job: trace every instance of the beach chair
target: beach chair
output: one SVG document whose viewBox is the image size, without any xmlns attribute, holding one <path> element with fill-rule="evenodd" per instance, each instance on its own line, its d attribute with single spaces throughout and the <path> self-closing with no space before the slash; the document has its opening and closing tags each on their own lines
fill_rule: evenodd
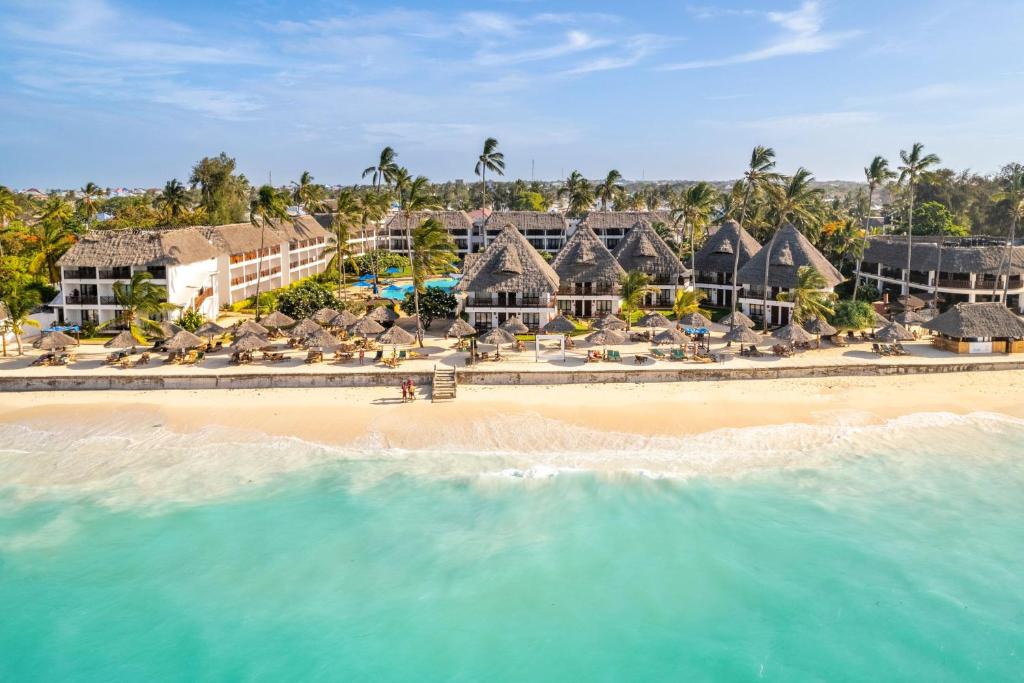
<svg viewBox="0 0 1024 683">
<path fill-rule="evenodd" d="M 654 358 L 663 360 L 667 358 L 666 354 L 661 349 L 653 348 L 650 351 L 650 353 Z"/>
<path fill-rule="evenodd" d="M 910 355 L 908 351 L 904 348 L 901 342 L 897 342 L 891 346 L 896 355 Z"/>
<path fill-rule="evenodd" d="M 147 365 L 150 360 L 150 355 L 148 352 L 144 352 L 140 357 L 135 364 L 136 366 Z"/>
<path fill-rule="evenodd" d="M 192 364 L 198 365 L 202 364 L 205 359 L 206 351 L 197 351 L 194 359 Z"/>
<path fill-rule="evenodd" d="M 670 360 L 675 361 L 686 361 L 686 356 L 684 349 L 673 349 L 671 351 Z"/>
<path fill-rule="evenodd" d="M 882 355 L 882 351 L 880 345 L 877 343 L 872 343 L 872 352 L 878 355 Z"/>
<path fill-rule="evenodd" d="M 383 358 L 383 350 L 377 350 L 377 351 L 374 357 L 374 362 L 380 362 Z"/>
<path fill-rule="evenodd" d="M 398 358 L 400 360 L 406 360 L 407 358 L 407 351 L 402 349 L 399 353 Z"/>
<path fill-rule="evenodd" d="M 616 350 L 609 350 L 607 353 L 607 360 L 611 362 L 621 362 L 622 358 L 620 352 Z"/>
</svg>

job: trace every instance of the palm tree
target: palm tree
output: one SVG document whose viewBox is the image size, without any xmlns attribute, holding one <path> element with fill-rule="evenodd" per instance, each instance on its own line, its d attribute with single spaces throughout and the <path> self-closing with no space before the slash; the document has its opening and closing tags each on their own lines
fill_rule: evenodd
<svg viewBox="0 0 1024 683">
<path fill-rule="evenodd" d="M 59 281 L 59 270 L 56 264 L 60 258 L 77 241 L 74 233 L 69 230 L 64 222 L 46 219 L 34 227 L 33 234 L 35 245 L 35 253 L 29 263 L 29 271 L 35 274 L 41 274 L 45 273 L 51 283 Z"/>
<path fill-rule="evenodd" d="M 905 294 L 910 294 L 910 283 L 912 247 L 913 218 L 915 198 L 915 187 L 922 174 L 932 166 L 940 163 L 939 157 L 934 154 L 923 155 L 923 144 L 918 142 L 913 144 L 911 151 L 902 150 L 900 153 L 902 164 L 899 168 L 899 183 L 907 187 L 909 204 L 907 238 L 907 253 L 905 277 Z M 940 274 L 936 272 L 936 291 Z"/>
<path fill-rule="evenodd" d="M 756 146 L 752 151 L 747 171 L 743 174 L 745 187 L 739 221 L 740 227 L 744 227 L 752 193 L 756 190 L 761 191 L 779 176 L 772 170 L 775 166 L 775 152 L 771 147 Z M 731 311 L 734 315 L 737 311 L 738 299 L 738 274 L 741 249 L 740 244 L 740 233 L 738 232 L 734 247 L 734 259 L 732 277 Z"/>
<path fill-rule="evenodd" d="M 887 159 L 879 155 L 874 158 L 868 167 L 863 168 L 868 185 L 867 205 L 864 218 L 863 244 L 859 251 L 856 263 L 856 273 L 852 300 L 857 302 L 860 279 L 859 275 L 868 234 L 869 234 L 870 216 L 874 193 L 876 189 L 897 176 L 890 170 Z"/>
<path fill-rule="evenodd" d="M 689 230 L 690 262 L 692 268 L 695 261 L 695 232 L 698 227 L 705 228 L 718 199 L 718 192 L 709 182 L 701 181 L 683 191 L 680 196 L 677 208 L 673 210 L 672 215 L 677 223 L 681 222 Z"/>
<path fill-rule="evenodd" d="M 40 220 L 44 222 L 63 223 L 71 219 L 73 212 L 73 207 L 64 198 L 57 196 L 51 196 L 44 204 L 38 216 Z"/>
<path fill-rule="evenodd" d="M 579 218 L 592 207 L 595 199 L 593 186 L 586 180 L 579 171 L 574 170 L 557 192 L 557 196 L 560 200 L 565 196 L 568 200 L 568 209 L 567 213 L 570 217 Z"/>
<path fill-rule="evenodd" d="M 18 214 L 18 209 L 14 195 L 6 186 L 0 186 L 0 259 L 4 256 L 2 239 L 2 235 L 6 234 L 8 225 Z"/>
<path fill-rule="evenodd" d="M 104 194 L 102 189 L 92 182 L 88 182 L 80 191 L 82 196 L 79 200 L 78 205 L 79 209 L 86 220 L 87 229 L 91 229 L 92 221 L 98 212 L 98 201 Z"/>
<path fill-rule="evenodd" d="M 356 202 L 360 223 L 360 228 L 363 241 L 363 253 L 366 254 L 366 237 L 370 224 L 374 225 L 373 249 L 370 253 L 373 258 L 373 263 L 372 267 L 375 286 L 379 286 L 379 259 L 377 245 L 377 229 L 390 209 L 391 199 L 388 192 L 374 190 L 363 194 Z"/>
<path fill-rule="evenodd" d="M 393 148 L 388 146 L 381 151 L 379 159 L 376 166 L 367 167 L 362 174 L 363 179 L 372 174 L 372 183 L 375 189 L 379 190 L 382 184 L 391 184 L 399 168 L 396 161 L 397 155 Z"/>
<path fill-rule="evenodd" d="M 763 303 L 764 329 L 767 330 L 770 322 L 768 307 L 768 283 L 772 255 L 778 232 L 788 220 L 804 221 L 813 219 L 812 211 L 817 198 L 823 191 L 819 188 L 812 188 L 813 174 L 801 166 L 789 179 L 781 183 L 768 186 L 769 194 L 778 220 L 767 247 L 764 269 L 763 290 Z"/>
<path fill-rule="evenodd" d="M 676 293 L 673 310 L 677 320 L 688 314 L 700 312 L 700 303 L 707 299 L 707 294 L 702 290 L 697 289 L 693 290 L 687 290 L 679 289 Z"/>
<path fill-rule="evenodd" d="M 481 178 L 481 209 L 486 208 L 487 191 L 486 176 L 486 172 L 490 171 L 500 176 L 504 175 L 505 167 L 504 154 L 498 151 L 498 141 L 494 138 L 490 137 L 485 140 L 482 153 L 479 156 L 476 163 L 474 173 Z"/>
<path fill-rule="evenodd" d="M 650 284 L 650 276 L 640 271 L 631 271 L 619 276 L 619 281 L 622 300 L 622 308 L 626 313 L 627 330 L 631 328 L 633 314 L 642 308 L 645 296 L 649 293 L 655 293 L 659 290 Z"/>
<path fill-rule="evenodd" d="M 625 187 L 622 183 L 623 178 L 621 174 L 618 170 L 614 169 L 609 171 L 604 180 L 595 187 L 595 197 L 601 204 L 603 210 L 607 211 L 610 205 L 616 201 L 625 193 Z"/>
<path fill-rule="evenodd" d="M 728 193 L 720 194 L 719 208 L 722 219 L 737 219 L 743 206 L 744 184 L 743 180 L 737 180 L 733 185 Z"/>
<path fill-rule="evenodd" d="M 1008 201 L 1011 221 L 1008 236 L 1007 248 L 1003 258 L 1006 265 L 1005 275 L 1002 271 L 1002 264 L 999 273 L 1004 275 L 1003 284 L 1003 304 L 1008 305 L 1007 301 L 1010 273 L 1012 269 L 1013 248 L 1016 238 L 1016 231 L 1019 221 L 1024 215 L 1024 165 L 1015 162 L 1004 169 L 1002 181 L 1004 189 L 993 198 L 996 201 Z"/>
<path fill-rule="evenodd" d="M 286 201 L 272 185 L 263 185 L 258 190 L 255 197 L 251 200 L 249 213 L 251 225 L 260 228 L 260 249 L 258 253 L 255 301 L 255 318 L 258 323 L 260 319 L 260 286 L 263 275 L 262 264 L 265 246 L 265 234 L 267 223 L 274 227 L 277 220 L 289 221 Z"/>
<path fill-rule="evenodd" d="M 359 224 L 362 216 L 361 207 L 356 197 L 353 189 L 345 188 L 340 191 L 337 201 L 337 207 L 332 222 L 333 238 L 335 242 L 335 255 L 327 267 L 329 271 L 335 265 L 339 271 L 339 298 L 344 296 L 346 285 L 345 263 L 347 259 L 354 266 L 354 251 L 351 244 L 351 233 L 354 226 Z"/>
<path fill-rule="evenodd" d="M 301 206 L 306 213 L 314 213 L 323 210 L 326 198 L 326 193 L 325 188 L 321 185 L 313 182 L 313 177 L 309 171 L 303 171 L 298 182 L 293 182 L 293 191 L 292 196 L 296 205 Z"/>
<path fill-rule="evenodd" d="M 6 335 L 9 331 L 14 334 L 19 357 L 24 354 L 21 339 L 25 326 L 40 328 L 40 323 L 30 317 L 31 313 L 40 303 L 40 296 L 35 290 L 28 290 L 21 292 L 15 290 L 10 293 L 4 301 L 0 301 L 0 341 L 2 341 L 2 356 L 7 357 Z"/>
<path fill-rule="evenodd" d="M 182 216 L 191 209 L 191 199 L 187 188 L 175 179 L 166 182 L 163 190 L 156 198 L 154 203 L 166 212 L 168 220 L 171 225 L 178 225 Z"/>
<path fill-rule="evenodd" d="M 413 290 L 415 313 L 419 317 L 419 294 L 426 291 L 426 282 L 428 278 L 449 271 L 458 258 L 454 241 L 442 222 L 432 217 L 424 220 L 411 233 L 412 249 L 411 263 L 414 289 Z M 421 332 L 418 328 L 417 337 L 419 345 L 424 346 Z"/>
<path fill-rule="evenodd" d="M 439 199 L 429 192 L 429 180 L 424 176 L 418 176 L 414 179 L 410 179 L 406 169 L 400 169 L 402 173 L 396 180 L 396 188 L 399 193 L 399 206 L 405 217 L 406 229 L 407 253 L 414 283 L 418 278 L 414 247 L 414 240 L 412 226 L 412 213 L 440 209 L 441 205 Z M 419 314 L 419 291 L 414 287 L 413 293 L 415 312 Z"/>
<path fill-rule="evenodd" d="M 792 320 L 799 324 L 815 318 L 823 318 L 834 313 L 833 307 L 836 296 L 833 292 L 824 291 L 828 287 L 825 279 L 813 266 L 804 265 L 797 270 L 797 285 L 787 292 L 779 293 L 777 300 L 792 303 L 793 307 Z"/>
<path fill-rule="evenodd" d="M 152 274 L 146 271 L 135 271 L 129 282 L 117 281 L 112 286 L 113 294 L 119 310 L 115 318 L 100 325 L 100 329 L 115 324 L 123 326 L 141 344 L 147 343 L 146 332 L 160 333 L 159 321 L 152 317 L 178 308 L 167 302 L 167 290 L 163 286 L 152 284 Z"/>
</svg>

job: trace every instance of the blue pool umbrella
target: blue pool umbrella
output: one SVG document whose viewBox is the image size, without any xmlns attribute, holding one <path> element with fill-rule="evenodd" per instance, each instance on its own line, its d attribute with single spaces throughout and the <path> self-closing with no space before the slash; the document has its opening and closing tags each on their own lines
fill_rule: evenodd
<svg viewBox="0 0 1024 683">
<path fill-rule="evenodd" d="M 359 277 L 360 282 L 361 281 L 368 281 L 373 280 L 375 276 L 371 273 L 367 273 Z"/>
<path fill-rule="evenodd" d="M 354 286 L 359 287 L 373 287 L 373 285 L 372 281 L 364 281 L 360 280 L 354 284 Z"/>
<path fill-rule="evenodd" d="M 392 267 L 387 268 L 384 272 L 386 273 L 384 274 L 397 274 L 401 272 L 401 270 L 397 267 L 392 266 Z"/>
<path fill-rule="evenodd" d="M 709 335 L 709 329 L 705 327 L 693 328 L 687 327 L 683 330 L 689 335 Z"/>
</svg>

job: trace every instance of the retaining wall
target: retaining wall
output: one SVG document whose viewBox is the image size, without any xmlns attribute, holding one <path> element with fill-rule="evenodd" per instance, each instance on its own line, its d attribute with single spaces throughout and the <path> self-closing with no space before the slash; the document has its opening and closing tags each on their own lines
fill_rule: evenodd
<svg viewBox="0 0 1024 683">
<path fill-rule="evenodd" d="M 1024 370 L 1024 361 L 1000 362 L 980 362 L 917 364 L 878 363 L 793 367 L 730 368 L 712 365 L 688 369 L 634 369 L 618 371 L 557 370 L 551 371 L 484 371 L 471 369 L 458 371 L 458 383 L 464 385 L 540 385 L 714 381 L 859 376 L 881 376 Z M 421 387 L 432 383 L 432 372 L 394 373 L 259 373 L 212 375 L 66 375 L 38 377 L 0 376 L 0 392 L 31 391 L 254 389 L 275 388 L 318 388 L 374 386 L 397 387 L 400 380 L 411 376 Z"/>
</svg>

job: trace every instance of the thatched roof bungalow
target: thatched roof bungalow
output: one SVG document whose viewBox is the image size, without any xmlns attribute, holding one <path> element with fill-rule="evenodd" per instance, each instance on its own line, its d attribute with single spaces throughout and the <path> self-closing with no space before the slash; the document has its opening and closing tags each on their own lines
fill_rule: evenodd
<svg viewBox="0 0 1024 683">
<path fill-rule="evenodd" d="M 585 225 L 580 225 L 550 265 L 558 275 L 560 281 L 559 298 L 559 308 L 563 313 L 580 318 L 601 317 L 619 310 L 621 303 L 619 282 L 625 271 L 614 256 L 592 230 Z"/>
<path fill-rule="evenodd" d="M 712 232 L 699 251 L 695 254 L 694 267 L 695 286 L 707 294 L 710 305 L 722 307 L 730 307 L 732 302 L 732 282 L 736 251 L 739 250 L 739 268 L 743 267 L 761 248 L 760 243 L 735 221 L 728 220 Z"/>
<path fill-rule="evenodd" d="M 650 222 L 644 220 L 638 222 L 630 229 L 612 252 L 623 269 L 628 272 L 633 271 L 642 272 L 650 276 L 651 285 L 658 290 L 658 294 L 650 294 L 643 304 L 647 307 L 668 308 L 674 301 L 676 291 L 687 288 L 690 272 L 683 264 L 675 253 L 653 228 Z"/>
<path fill-rule="evenodd" d="M 646 221 L 652 224 L 660 222 L 669 225 L 674 224 L 669 211 L 590 211 L 579 224 L 593 231 L 609 250 L 613 250 L 635 224 L 642 221 Z"/>
<path fill-rule="evenodd" d="M 933 344 L 937 347 L 957 353 L 1024 353 L 1024 321 L 999 302 L 979 303 L 959 303 L 921 326 L 933 333 Z"/>
</svg>

